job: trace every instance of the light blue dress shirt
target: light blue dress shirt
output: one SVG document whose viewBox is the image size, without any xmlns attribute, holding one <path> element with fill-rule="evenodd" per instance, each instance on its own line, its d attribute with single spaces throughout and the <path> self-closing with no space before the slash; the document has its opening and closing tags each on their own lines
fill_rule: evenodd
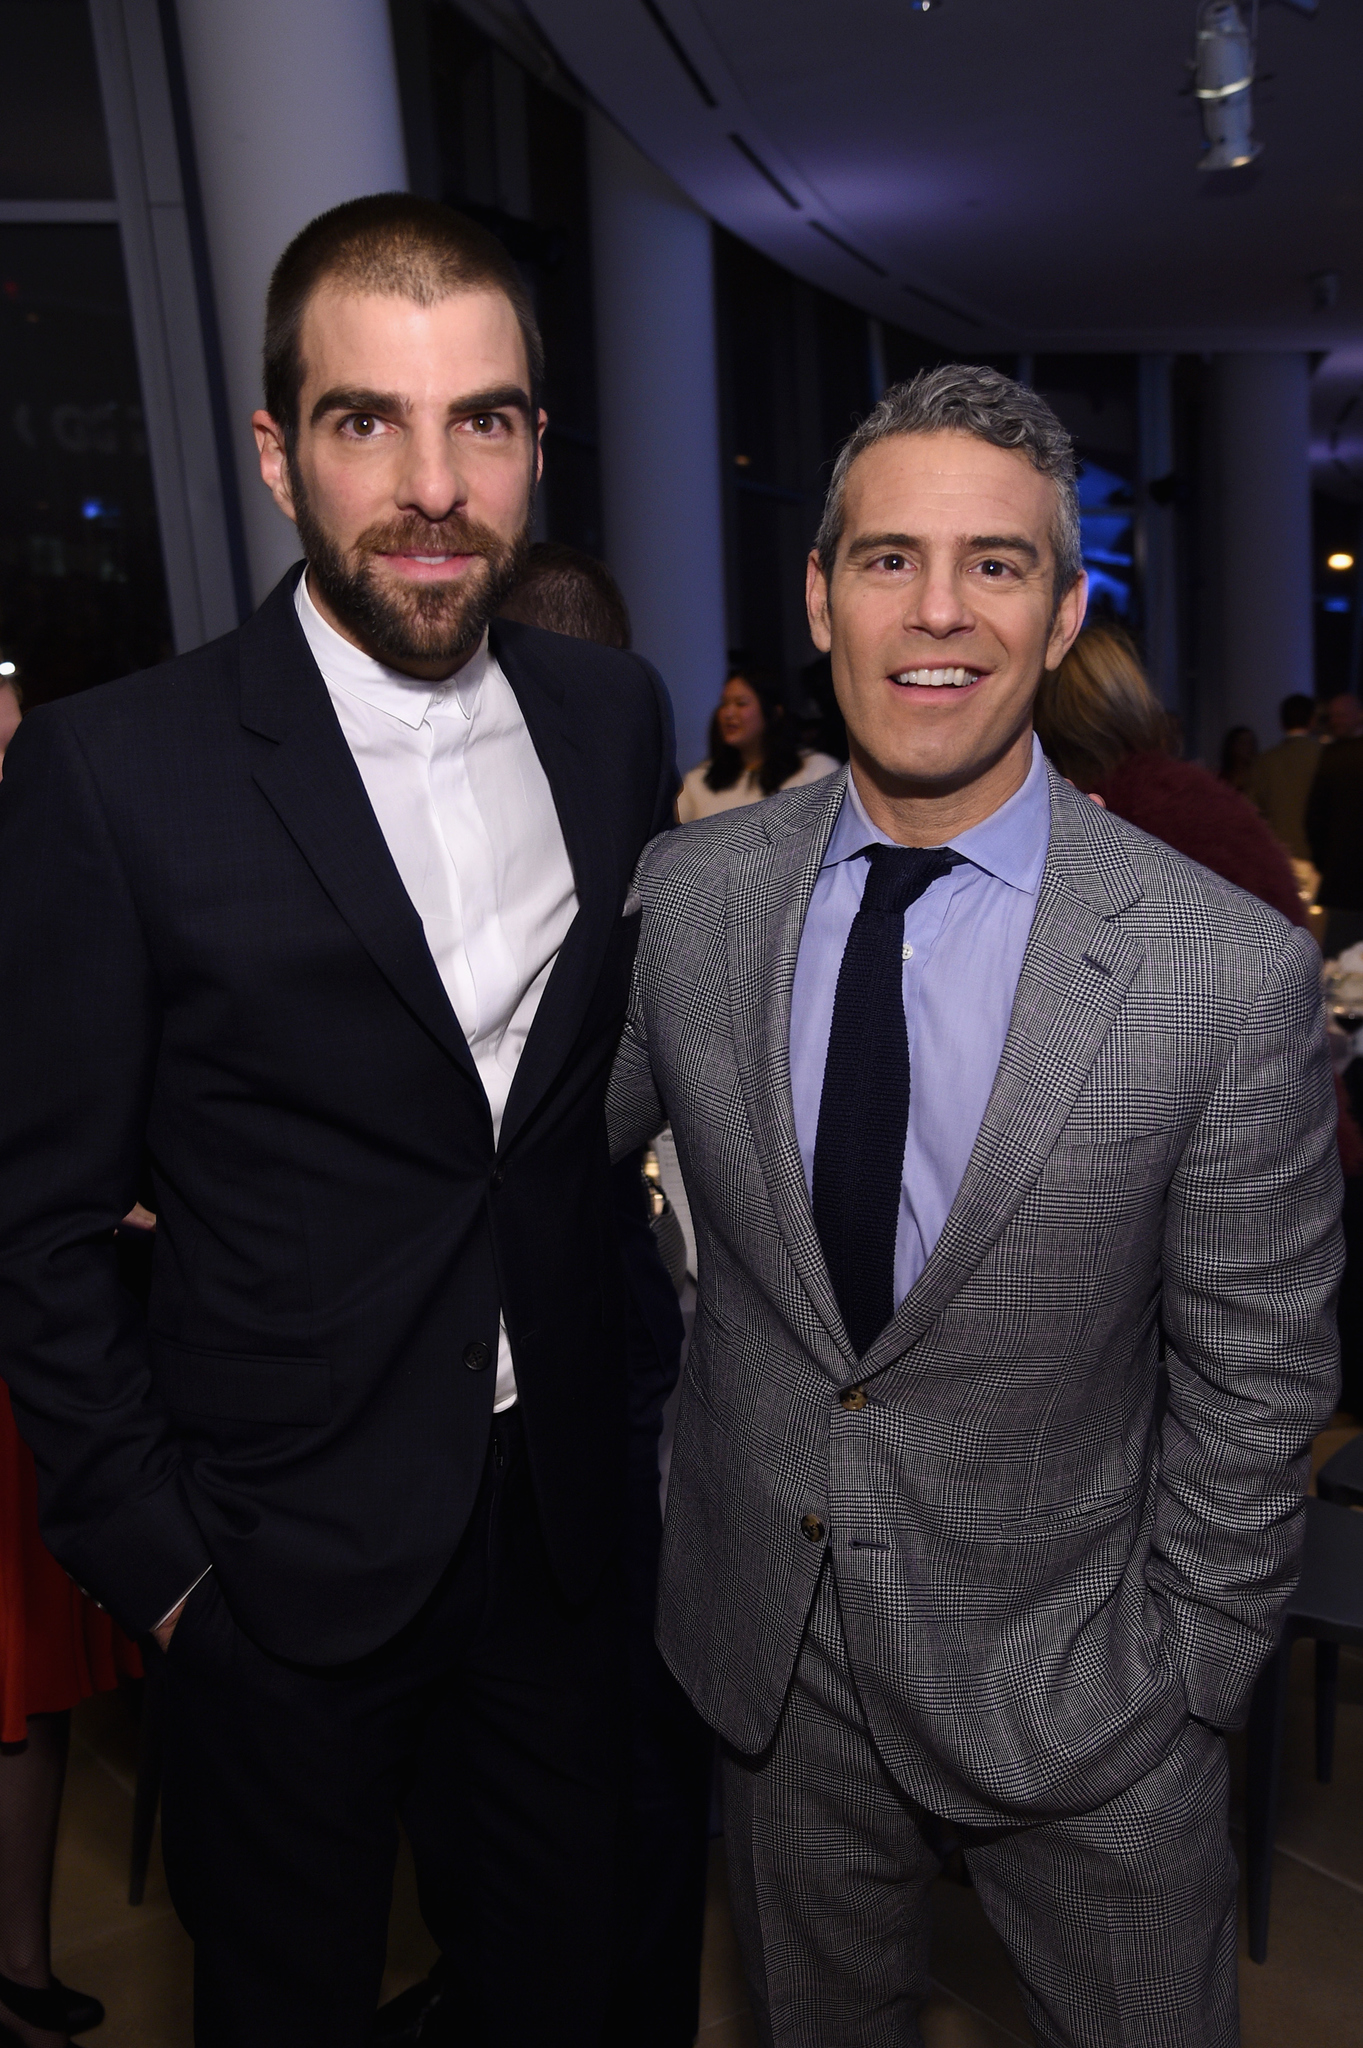
<svg viewBox="0 0 1363 2048">
<path fill-rule="evenodd" d="M 903 986 L 911 1071 L 910 1113 L 895 1254 L 895 1304 L 910 1291 L 935 1246 L 959 1188 L 987 1106 L 1006 1036 L 1049 844 L 1051 795 L 1041 746 L 1034 736 L 1031 767 L 1023 786 L 993 815 L 947 842 L 965 861 L 933 882 L 905 914 Z M 807 1186 L 812 1190 L 815 1142 L 838 975 L 850 927 L 859 909 L 869 864 L 856 856 L 870 841 L 895 844 L 871 822 L 850 778 L 804 922 L 793 989 L 790 1054 L 794 1115 Z"/>
</svg>

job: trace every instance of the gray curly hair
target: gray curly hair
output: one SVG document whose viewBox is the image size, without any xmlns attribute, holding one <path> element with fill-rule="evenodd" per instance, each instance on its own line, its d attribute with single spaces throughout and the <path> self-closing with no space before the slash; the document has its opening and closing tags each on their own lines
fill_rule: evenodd
<svg viewBox="0 0 1363 2048">
<path fill-rule="evenodd" d="M 1036 469 L 1056 484 L 1058 503 L 1051 536 L 1055 565 L 1054 596 L 1056 603 L 1082 573 L 1079 501 L 1076 487 L 1077 469 L 1072 440 L 1051 407 L 1031 389 L 986 366 L 953 364 L 919 372 L 912 380 L 892 386 L 844 443 L 836 458 L 814 549 L 825 578 L 830 578 L 844 529 L 846 484 L 853 464 L 869 448 L 890 437 L 948 431 L 966 433 L 995 446 L 1024 452 Z"/>
</svg>

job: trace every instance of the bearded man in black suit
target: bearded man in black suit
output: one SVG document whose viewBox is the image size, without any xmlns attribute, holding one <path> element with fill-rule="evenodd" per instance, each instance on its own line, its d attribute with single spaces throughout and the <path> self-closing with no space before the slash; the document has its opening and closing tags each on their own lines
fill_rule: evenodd
<svg viewBox="0 0 1363 2048">
<path fill-rule="evenodd" d="M 458 214 L 400 194 L 342 206 L 307 227 L 280 259 L 267 308 L 261 471 L 307 554 L 240 631 L 162 668 L 37 711 L 7 756 L 0 821 L 0 1033 L 26 1086 L 0 1104 L 0 1324 L 15 1410 L 38 1459 L 46 1541 L 127 1627 L 162 1644 L 169 1709 L 163 1828 L 172 1895 L 196 1942 L 196 2038 L 217 2048 L 346 2048 L 367 2040 L 380 1984 L 398 1812 L 413 1842 L 424 1908 L 475 2040 L 526 2046 L 596 2041 L 607 2005 L 619 1813 L 622 1623 L 616 1556 L 626 1407 L 603 1103 L 639 922 L 629 878 L 642 847 L 668 820 L 675 781 L 668 705 L 657 675 L 638 658 L 492 619 L 525 550 L 540 459 L 542 350 L 525 290 L 500 245 Z M 112 1233 L 148 1164 L 160 1226 L 146 1316 L 118 1288 Z"/>
</svg>

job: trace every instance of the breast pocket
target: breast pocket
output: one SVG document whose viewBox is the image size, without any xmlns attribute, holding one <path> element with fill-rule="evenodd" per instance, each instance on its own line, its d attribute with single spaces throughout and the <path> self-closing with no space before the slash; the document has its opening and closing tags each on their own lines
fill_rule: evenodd
<svg viewBox="0 0 1363 2048">
<path fill-rule="evenodd" d="M 1060 1142 L 1049 1156 L 1027 1203 L 1033 1217 L 1062 1217 L 1072 1230 L 1115 1242 L 1139 1220 L 1151 1218 L 1160 1208 L 1177 1163 L 1181 1133 L 1168 1129 L 1103 1142 Z"/>
</svg>

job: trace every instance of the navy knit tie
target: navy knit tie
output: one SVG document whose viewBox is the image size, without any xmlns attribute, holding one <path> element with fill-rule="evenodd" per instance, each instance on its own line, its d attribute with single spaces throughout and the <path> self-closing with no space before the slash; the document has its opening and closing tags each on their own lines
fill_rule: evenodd
<svg viewBox="0 0 1363 2048">
<path fill-rule="evenodd" d="M 944 848 L 899 848 L 876 843 L 861 850 L 870 864 L 861 907 L 851 926 L 839 973 L 820 1104 L 813 1168 L 813 1212 L 838 1303 L 857 1354 L 864 1355 L 895 1311 L 894 1266 L 910 1102 L 910 1062 L 903 993 L 903 923 L 905 910 L 964 857 Z"/>
</svg>

